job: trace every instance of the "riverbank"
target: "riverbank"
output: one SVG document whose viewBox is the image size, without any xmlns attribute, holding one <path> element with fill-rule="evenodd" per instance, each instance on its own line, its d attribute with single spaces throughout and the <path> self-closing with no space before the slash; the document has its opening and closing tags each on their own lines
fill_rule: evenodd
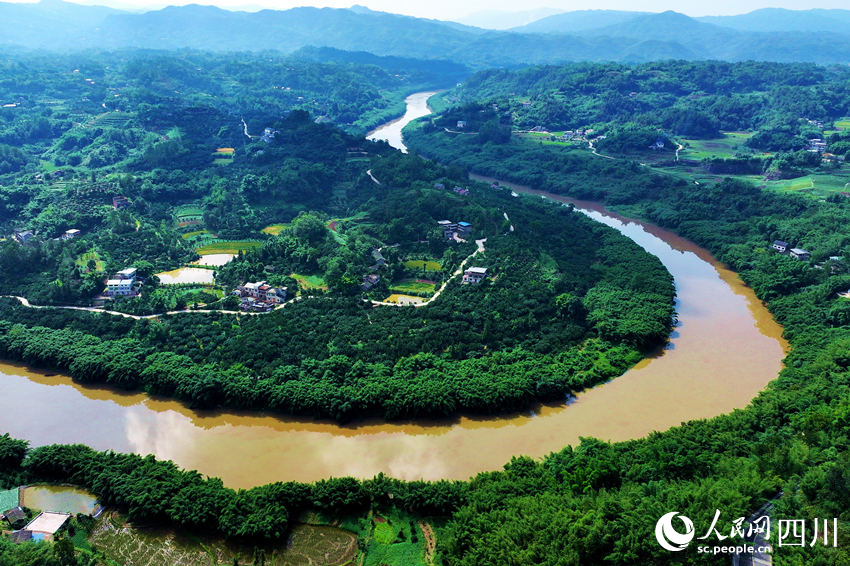
<svg viewBox="0 0 850 566">
<path fill-rule="evenodd" d="M 498 469 L 517 454 L 539 457 L 590 436 L 608 440 L 639 438 L 689 420 L 715 416 L 746 406 L 778 373 L 784 353 L 781 328 L 747 286 L 703 249 L 659 227 L 626 219 L 585 203 L 587 213 L 624 233 L 661 260 L 676 280 L 678 323 L 667 349 L 645 360 L 615 380 L 583 392 L 561 405 L 540 407 L 525 414 L 497 418 L 463 417 L 452 421 L 401 423 L 360 422 L 344 426 L 301 419 L 283 419 L 260 415 L 192 411 L 179 403 L 75 384 L 67 377 L 49 375 L 11 364 L 1 364 L 0 414 L 9 415 L 9 433 L 37 444 L 82 442 L 99 449 L 150 454 L 222 479 L 231 487 L 248 487 L 281 480 L 313 481 L 332 476 L 371 477 L 380 472 L 402 479 L 465 479 L 481 471 Z M 557 201 L 559 195 L 544 195 Z"/>
</svg>

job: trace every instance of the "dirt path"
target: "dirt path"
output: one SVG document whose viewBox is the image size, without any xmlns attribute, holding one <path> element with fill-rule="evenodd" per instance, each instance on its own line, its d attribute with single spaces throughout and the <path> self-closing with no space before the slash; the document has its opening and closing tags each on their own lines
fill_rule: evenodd
<svg viewBox="0 0 850 566">
<path fill-rule="evenodd" d="M 433 560 L 436 544 L 436 537 L 430 524 L 425 521 L 421 520 L 418 523 L 424 535 L 426 544 L 425 553 L 425 557 L 426 561 L 429 565 L 433 565 Z"/>
<path fill-rule="evenodd" d="M 106 314 L 114 316 L 119 316 L 136 320 L 153 319 L 161 316 L 191 313 L 218 313 L 232 315 L 244 315 L 253 316 L 262 315 L 283 308 L 287 305 L 305 298 L 313 298 L 312 296 L 302 297 L 296 297 L 276 306 L 269 311 L 263 312 L 250 312 L 223 310 L 205 309 L 191 309 L 177 310 L 147 315 L 135 315 L 116 311 L 106 310 L 94 307 L 88 307 L 64 305 L 33 305 L 25 297 L 10 295 L 0 295 L 0 298 L 9 298 L 17 300 L 24 306 L 28 308 L 41 309 L 51 309 L 74 310 Z"/>
<path fill-rule="evenodd" d="M 615 160 L 616 158 L 611 156 L 600 154 L 597 149 L 594 145 L 592 140 L 588 140 L 588 145 L 591 150 L 592 154 L 603 158 Z"/>
<path fill-rule="evenodd" d="M 244 135 L 250 139 L 252 139 L 257 136 L 253 136 L 248 133 L 247 123 L 245 122 L 243 117 L 241 121 L 243 125 L 243 131 Z"/>
</svg>

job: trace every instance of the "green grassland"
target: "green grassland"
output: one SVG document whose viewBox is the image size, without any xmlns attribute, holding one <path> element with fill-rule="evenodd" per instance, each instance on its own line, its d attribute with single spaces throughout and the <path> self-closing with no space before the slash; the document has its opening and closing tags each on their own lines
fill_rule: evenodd
<svg viewBox="0 0 850 566">
<path fill-rule="evenodd" d="M 237 254 L 241 251 L 257 248 L 261 246 L 263 242 L 251 240 L 243 240 L 239 241 L 217 241 L 197 247 L 196 251 L 199 255 L 222 254 L 228 253 L 231 254 Z"/>
<path fill-rule="evenodd" d="M 416 270 L 422 270 L 426 271 L 435 272 L 442 271 L 442 267 L 440 263 L 432 260 L 409 260 L 404 262 L 405 267 Z"/>
<path fill-rule="evenodd" d="M 844 118 L 846 119 L 839 120 L 834 123 L 836 128 L 840 130 L 845 130 L 850 129 L 850 118 Z"/>
</svg>

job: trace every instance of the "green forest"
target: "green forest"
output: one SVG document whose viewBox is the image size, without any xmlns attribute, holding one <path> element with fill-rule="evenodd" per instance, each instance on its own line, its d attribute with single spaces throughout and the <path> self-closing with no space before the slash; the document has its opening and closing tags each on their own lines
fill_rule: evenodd
<svg viewBox="0 0 850 566">
<path fill-rule="evenodd" d="M 88 304 L 108 272 L 133 265 L 147 276 L 142 301 L 118 300 L 112 307 L 141 314 L 181 306 L 152 276 L 198 258 L 193 232 L 217 233 L 217 246 L 252 241 L 216 274 L 224 288 L 261 278 L 296 293 L 298 300 L 266 315 L 236 318 L 224 312 L 173 314 L 152 322 L 78 311 L 26 308 L 16 299 L 0 300 L 0 355 L 68 373 L 79 381 L 172 396 L 198 408 L 266 409 L 346 420 L 365 415 L 397 418 L 518 409 L 615 377 L 666 340 L 672 327 L 674 287 L 666 269 L 632 242 L 569 209 L 468 180 L 470 171 L 577 198 L 592 199 L 690 238 L 740 274 L 783 327 L 791 348 L 780 375 L 744 409 L 616 444 L 589 438 L 538 460 L 521 456 L 465 482 L 405 482 L 381 476 L 368 480 L 333 478 L 311 484 L 279 483 L 238 491 L 168 462 L 74 445 L 32 447 L 7 435 L 0 437 L 0 488 L 38 481 L 79 484 L 133 520 L 212 530 L 231 539 L 280 540 L 305 509 L 344 515 L 381 505 L 448 518 L 437 539 L 437 562 L 449 565 L 718 564 L 729 558 L 660 549 L 652 535 L 657 518 L 673 509 L 705 525 L 719 508 L 727 519 L 748 516 L 772 498 L 776 515 L 804 519 L 835 517 L 840 521 L 839 544 L 778 548 L 782 564 L 827 566 L 850 563 L 845 532 L 850 521 L 848 435 L 850 412 L 850 302 L 836 294 L 850 289 L 850 201 L 837 190 L 826 196 L 764 189 L 762 180 L 779 167 L 787 175 L 842 168 L 849 98 L 845 69 L 810 66 L 671 62 L 636 66 L 582 65 L 486 72 L 441 96 L 446 111 L 407 127 L 405 141 L 415 153 L 406 156 L 323 123 L 306 107 L 245 122 L 249 131 L 275 130 L 270 141 L 246 139 L 238 114 L 221 127 L 226 110 L 213 103 L 183 115 L 145 107 L 125 107 L 129 122 L 162 134 L 147 163 L 132 152 L 106 166 L 87 161 L 55 163 L 66 154 L 57 140 L 80 139 L 71 121 L 9 121 L 7 131 L 37 132 L 32 144 L 6 141 L 2 224 L 10 235 L 0 246 L 0 287 L 4 294 L 24 294 L 35 302 Z M 748 162 L 757 180 L 732 170 L 708 181 L 702 175 L 712 159 L 688 169 L 674 164 L 669 140 L 710 138 L 731 129 L 747 130 L 746 141 L 720 160 Z M 445 281 L 444 294 L 426 307 L 377 306 L 402 288 L 429 297 Z M 490 274 L 478 285 L 462 285 L 449 275 L 466 259 Z M 471 222 L 466 242 L 447 238 L 438 221 Z M 798 260 L 770 249 L 776 239 L 811 253 Z M 550 139 L 555 129 L 582 129 L 578 143 Z M 10 232 L 29 228 L 41 237 L 33 245 L 16 242 Z M 661 141 L 663 157 L 649 163 L 643 145 Z M 115 186 L 133 200 L 128 208 L 110 206 Z M 220 297 L 209 310 L 231 310 L 236 297 Z M 87 234 L 65 241 L 51 239 L 76 226 Z M 810 151 L 799 144 L 821 138 L 828 152 Z M 0 545 L 0 561 L 24 551 Z M 643 97 L 647 106 L 622 106 L 623 100 Z M 104 179 L 113 184 L 103 195 L 93 188 Z M 368 275 L 381 275 L 375 286 L 361 287 Z M 237 145 L 233 158 L 212 154 Z M 717 87 L 719 75 L 732 77 L 727 86 Z M 69 171 L 48 182 L 51 169 Z M 607 112 L 602 102 L 620 91 Z M 558 112 L 536 114 L 547 103 Z"/>
<path fill-rule="evenodd" d="M 432 166 L 411 155 L 392 163 L 375 162 L 374 170 L 389 188 L 367 204 L 368 215 L 348 229 L 338 228 L 339 241 L 315 214 L 299 214 L 289 228 L 222 268 L 223 276 L 243 281 L 275 273 L 321 269 L 330 288 L 266 315 L 235 319 L 230 313 L 180 314 L 133 322 L 123 318 L 68 310 L 24 308 L 16 299 L 2 299 L 0 349 L 4 357 L 66 371 L 77 380 L 177 397 L 198 408 L 265 409 L 345 420 L 375 414 L 388 418 L 452 415 L 458 411 L 497 412 L 522 408 L 535 401 L 563 399 L 564 395 L 614 377 L 666 340 L 672 323 L 674 291 L 671 278 L 658 261 L 625 237 L 564 207 L 515 199 L 505 191 L 496 192 L 482 184 L 466 197 L 431 187 L 430 180 L 402 189 L 392 174 L 409 175 L 417 165 L 425 179 Z M 396 246 L 391 253 L 435 257 L 450 271 L 469 250 L 448 241 L 437 228 L 437 219 L 449 214 L 473 220 L 476 232 L 486 237 L 486 249 L 473 260 L 489 269 L 492 279 L 473 286 L 449 278 L 439 299 L 424 308 L 376 306 L 364 299 L 358 284 L 379 238 L 405 238 L 410 230 L 429 234 L 420 244 Z M 384 280 L 393 280 L 402 265 L 377 270 Z M 380 298 L 390 291 L 377 287 L 368 294 Z M 509 232 L 505 214 L 516 229 Z"/>
<path fill-rule="evenodd" d="M 0 246 L 0 293 L 14 297 L 0 300 L 0 351 L 5 357 L 67 372 L 77 380 L 173 397 L 199 409 L 250 409 L 346 420 L 374 415 L 389 419 L 514 411 L 542 401 L 560 400 L 580 389 L 616 377 L 666 340 L 673 322 L 673 284 L 662 264 L 626 238 L 567 209 L 513 199 L 507 192 L 468 182 L 464 174 L 363 139 L 362 120 L 391 115 L 398 97 L 432 76 L 436 65 L 323 50 L 306 50 L 286 58 L 126 52 L 28 61 L 41 71 L 20 82 L 25 62 L 7 63 L 11 77 L 0 88 L 19 94 L 17 105 L 2 114 L 7 123 L 0 137 L 14 144 L 30 162 L 3 177 L 6 203 L 0 222 L 10 232 Z M 260 281 L 286 292 L 288 301 L 262 316 L 233 316 L 257 306 L 232 293 L 242 284 Z M 130 296 L 110 296 L 104 284 L 125 268 L 134 268 L 139 281 Z M 32 309 L 14 295 L 39 306 L 96 306 L 141 317 L 135 320 L 58 308 Z M 455 272 L 466 264 L 488 269 L 488 277 L 478 285 L 463 285 Z M 199 283 L 174 284 L 167 279 L 172 270 L 188 269 L 210 275 Z M 236 255 L 225 265 L 197 266 L 208 249 Z M 440 298 L 422 308 L 399 308 L 381 303 L 424 302 L 439 292 Z M 463 222 L 462 237 L 438 222 Z M 405 76 L 391 71 L 399 64 L 413 67 Z"/>
<path fill-rule="evenodd" d="M 779 493 L 776 511 L 800 517 L 836 516 L 846 524 L 848 506 L 841 500 L 848 487 L 847 430 L 840 415 L 848 394 L 848 373 L 845 355 L 850 336 L 844 312 L 849 304 L 835 294 L 849 287 L 848 266 L 850 203 L 838 196 L 818 200 L 798 195 L 772 193 L 747 182 L 729 178 L 706 186 L 627 160 L 602 159 L 583 150 L 513 141 L 500 144 L 452 134 L 427 125 L 408 128 L 406 140 L 417 152 L 472 171 L 574 197 L 599 200 L 695 240 L 737 271 L 783 326 L 792 349 L 779 376 L 747 409 L 706 421 L 698 421 L 635 442 L 607 444 L 589 440 L 537 463 L 518 458 L 502 472 L 475 477 L 469 503 L 456 513 L 449 526 L 446 551 L 451 564 L 697 563 L 713 563 L 712 559 L 693 554 L 678 559 L 662 553 L 650 536 L 635 541 L 635 533 L 652 533 L 654 519 L 669 508 L 709 522 L 715 508 L 734 509 L 733 516 L 745 516 Z M 838 549 L 821 547 L 781 549 L 784 564 L 841 564 L 850 559 L 840 543 Z M 811 260 L 802 262 L 771 251 L 771 243 L 779 238 L 811 252 Z M 521 541 L 520 548 L 504 549 L 499 540 Z M 552 548 L 562 548 L 559 558 L 552 555 Z"/>
</svg>

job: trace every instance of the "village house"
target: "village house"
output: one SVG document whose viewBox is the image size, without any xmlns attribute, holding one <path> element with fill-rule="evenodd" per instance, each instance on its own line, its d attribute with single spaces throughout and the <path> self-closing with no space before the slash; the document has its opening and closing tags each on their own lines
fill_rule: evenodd
<svg viewBox="0 0 850 566">
<path fill-rule="evenodd" d="M 118 195 L 113 197 L 112 201 L 112 205 L 115 210 L 119 210 L 130 206 L 130 200 L 125 196 Z"/>
<path fill-rule="evenodd" d="M 126 280 L 135 280 L 137 276 L 137 269 L 133 267 L 129 267 L 117 272 L 115 275 L 115 279 Z"/>
<path fill-rule="evenodd" d="M 441 220 L 437 222 L 442 231 L 445 238 L 451 240 L 464 241 L 461 237 L 469 234 L 472 228 L 472 224 L 468 222 L 463 221 L 455 223 L 449 220 Z"/>
<path fill-rule="evenodd" d="M 11 509 L 7 510 L 0 514 L 0 517 L 4 518 L 9 524 L 12 529 L 21 526 L 21 524 L 26 522 L 27 517 L 22 507 L 18 506 Z"/>
<path fill-rule="evenodd" d="M 60 239 L 65 240 L 69 240 L 77 237 L 81 235 L 81 231 L 78 229 L 69 229 L 64 232 L 60 237 Z"/>
<path fill-rule="evenodd" d="M 457 224 L 449 220 L 441 220 L 437 222 L 439 227 L 443 230 L 443 235 L 448 239 L 452 239 L 457 229 Z"/>
<path fill-rule="evenodd" d="M 800 260 L 810 260 L 810 253 L 805 250 L 801 248 L 792 248 L 789 253 L 791 257 Z"/>
<path fill-rule="evenodd" d="M 364 275 L 362 282 L 360 286 L 361 290 L 365 292 L 370 290 L 377 285 L 380 280 L 380 276 L 376 274 L 370 274 L 365 276 Z"/>
<path fill-rule="evenodd" d="M 275 136 L 277 132 L 273 128 L 267 127 L 264 131 L 261 137 L 261 140 L 266 143 L 270 143 Z"/>
<path fill-rule="evenodd" d="M 30 230 L 26 230 L 22 231 L 14 232 L 14 237 L 16 241 L 17 241 L 21 244 L 27 244 L 31 242 L 34 238 L 34 233 Z"/>
<path fill-rule="evenodd" d="M 807 151 L 815 153 L 823 153 L 826 149 L 827 144 L 823 139 L 815 138 L 808 140 Z"/>
<path fill-rule="evenodd" d="M 249 282 L 239 286 L 233 290 L 232 295 L 241 298 L 240 309 L 247 311 L 268 311 L 274 306 L 285 302 L 287 293 L 287 287 L 278 288 L 270 286 L 265 281 Z"/>
<path fill-rule="evenodd" d="M 127 268 L 116 273 L 112 278 L 107 280 L 105 294 L 108 296 L 136 296 L 138 292 L 135 286 L 137 272 L 136 268 Z"/>
<path fill-rule="evenodd" d="M 30 538 L 36 541 L 53 541 L 56 534 L 64 528 L 71 517 L 69 513 L 42 512 L 22 530 L 31 533 Z"/>
<path fill-rule="evenodd" d="M 481 267 L 472 267 L 465 270 L 462 280 L 462 284 L 478 284 L 486 277 L 487 273 L 487 268 Z"/>
<path fill-rule="evenodd" d="M 772 243 L 772 248 L 780 253 L 785 253 L 791 244 L 781 240 L 777 240 Z"/>
<path fill-rule="evenodd" d="M 375 248 L 371 254 L 373 259 L 375 263 L 368 268 L 372 271 L 377 271 L 381 267 L 387 266 L 387 262 L 380 249 Z"/>
<path fill-rule="evenodd" d="M 457 129 L 461 130 L 466 128 L 467 124 L 467 121 L 463 120 L 458 120 L 456 125 Z"/>
</svg>

